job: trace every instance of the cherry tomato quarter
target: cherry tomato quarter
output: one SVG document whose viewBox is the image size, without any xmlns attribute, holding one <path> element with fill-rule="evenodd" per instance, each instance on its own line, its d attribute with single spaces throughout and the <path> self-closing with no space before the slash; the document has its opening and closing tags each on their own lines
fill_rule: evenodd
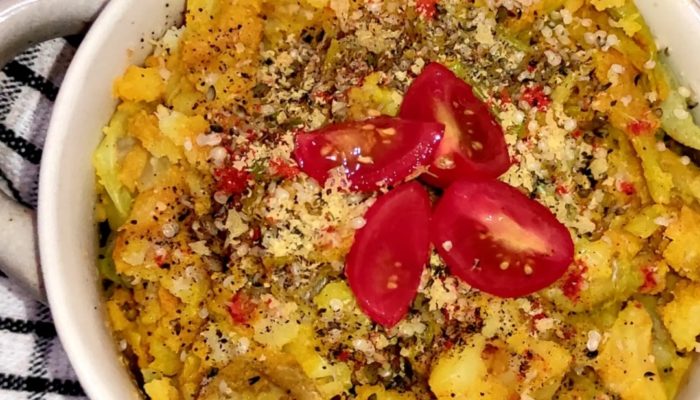
<svg viewBox="0 0 700 400">
<path fill-rule="evenodd" d="M 433 185 L 445 188 L 451 183 L 462 178 L 483 179 L 495 179 L 507 171 L 510 166 L 510 159 L 503 131 L 491 114 L 487 106 L 475 96 L 471 87 L 443 65 L 436 63 L 429 63 L 414 81 L 406 93 L 400 112 L 402 118 L 442 123 L 445 127 L 445 133 L 436 153 L 429 173 L 423 176 L 424 180 Z"/>
<path fill-rule="evenodd" d="M 431 221 L 431 234 L 434 245 L 452 273 L 479 290 L 501 297 L 518 297 L 527 295 L 547 287 L 564 275 L 574 258 L 574 245 L 568 229 L 544 206 L 526 196 L 516 189 L 500 181 L 479 181 L 463 180 L 455 183 L 448 189 L 437 205 Z"/>
<path fill-rule="evenodd" d="M 374 191 L 383 186 L 390 186 L 400 183 L 420 168 L 428 166 L 432 159 L 444 132 L 444 126 L 434 122 L 412 121 L 388 117 L 379 117 L 365 121 L 334 124 L 312 132 L 301 132 L 296 135 L 294 156 L 301 170 L 321 184 L 325 184 L 331 170 L 339 167 L 347 177 L 352 190 L 364 192 Z"/>
<path fill-rule="evenodd" d="M 395 326 L 406 314 L 417 292 L 423 270 L 429 259 L 430 247 L 429 222 L 431 206 L 427 191 L 418 182 L 410 182 L 378 198 L 366 213 L 366 225 L 356 233 L 354 242 L 346 259 L 346 276 L 360 308 L 374 321 L 388 328 Z"/>
</svg>

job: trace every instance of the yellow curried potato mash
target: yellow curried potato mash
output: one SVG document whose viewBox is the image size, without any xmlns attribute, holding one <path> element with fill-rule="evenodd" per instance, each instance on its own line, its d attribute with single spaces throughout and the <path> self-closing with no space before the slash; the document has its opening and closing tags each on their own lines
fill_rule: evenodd
<svg viewBox="0 0 700 400">
<path fill-rule="evenodd" d="M 114 94 L 120 101 L 95 155 L 101 247 L 99 262 L 108 318 L 123 359 L 146 398 L 155 400 L 214 399 L 347 399 L 378 400 L 419 399 L 673 399 L 683 387 L 700 335 L 700 134 L 689 111 L 697 105 L 692 92 L 678 84 L 665 65 L 666 49 L 658 48 L 632 0 L 188 0 L 184 25 L 168 30 L 142 66 L 130 66 L 114 84 Z M 525 297 L 505 300 L 478 291 L 446 272 L 445 264 L 434 251 L 408 315 L 393 329 L 374 324 L 359 308 L 343 274 L 344 260 L 376 194 L 351 193 L 334 181 L 322 187 L 299 170 L 291 155 L 295 132 L 383 114 L 395 116 L 408 86 L 430 61 L 440 62 L 472 85 L 503 127 L 513 165 L 501 179 L 548 207 L 569 230 L 575 242 L 575 262 L 555 285 Z"/>
</svg>

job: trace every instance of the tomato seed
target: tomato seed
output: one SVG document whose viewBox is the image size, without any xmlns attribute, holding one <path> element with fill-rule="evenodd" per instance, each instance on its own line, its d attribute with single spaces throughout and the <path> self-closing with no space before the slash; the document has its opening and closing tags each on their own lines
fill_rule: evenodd
<svg viewBox="0 0 700 400">
<path fill-rule="evenodd" d="M 374 162 L 372 158 L 367 156 L 360 156 L 357 159 L 360 163 L 365 164 L 373 164 Z"/>
<path fill-rule="evenodd" d="M 384 129 L 379 129 L 378 131 L 381 136 L 388 137 L 394 136 L 397 133 L 395 128 L 388 128 Z"/>
<path fill-rule="evenodd" d="M 440 169 L 454 169 L 455 167 L 455 163 L 453 159 L 449 156 L 440 156 L 436 161 L 435 165 Z"/>
</svg>

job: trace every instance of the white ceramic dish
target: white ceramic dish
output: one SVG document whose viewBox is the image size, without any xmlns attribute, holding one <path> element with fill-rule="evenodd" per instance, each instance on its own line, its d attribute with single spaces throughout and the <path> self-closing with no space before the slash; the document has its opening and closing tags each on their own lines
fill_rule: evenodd
<svg viewBox="0 0 700 400">
<path fill-rule="evenodd" d="M 59 335 L 86 392 L 93 399 L 119 400 L 138 399 L 139 395 L 118 360 L 118 355 L 106 325 L 100 301 L 95 264 L 96 254 L 96 234 L 93 222 L 94 180 L 91 156 L 101 137 L 100 132 L 117 105 L 111 95 L 112 82 L 129 64 L 141 62 L 152 49 L 140 39 L 160 36 L 166 28 L 180 21 L 185 0 L 158 1 L 112 0 L 100 15 L 82 44 L 67 74 L 56 103 L 42 162 L 38 219 L 38 232 L 43 275 L 38 273 L 33 239 L 32 214 L 0 195 L 0 217 L 4 229 L 0 229 L 0 263 L 6 271 L 40 297 L 42 275 Z M 60 0 L 4 0 L 0 6 L 0 63 L 28 43 L 75 31 L 96 12 L 104 0 L 72 1 L 69 8 Z M 700 8 L 694 0 L 637 0 L 638 5 L 661 44 L 670 48 L 673 64 L 687 86 L 700 94 Z M 700 400 L 700 363 L 696 363 L 687 386 L 679 399 Z"/>
</svg>

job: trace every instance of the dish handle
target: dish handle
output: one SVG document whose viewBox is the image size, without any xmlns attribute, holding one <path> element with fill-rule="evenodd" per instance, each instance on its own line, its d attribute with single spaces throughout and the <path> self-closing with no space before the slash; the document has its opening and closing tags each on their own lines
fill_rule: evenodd
<svg viewBox="0 0 700 400">
<path fill-rule="evenodd" d="M 107 0 L 2 0 L 0 6 L 0 68 L 9 61 L 18 53 L 36 43 L 58 37 L 80 33 L 92 22 Z M 0 192 L 0 269 L 38 300 L 45 301 L 45 295 L 40 273 L 35 224 L 36 217 L 33 211 L 20 205 L 4 193 Z"/>
</svg>

